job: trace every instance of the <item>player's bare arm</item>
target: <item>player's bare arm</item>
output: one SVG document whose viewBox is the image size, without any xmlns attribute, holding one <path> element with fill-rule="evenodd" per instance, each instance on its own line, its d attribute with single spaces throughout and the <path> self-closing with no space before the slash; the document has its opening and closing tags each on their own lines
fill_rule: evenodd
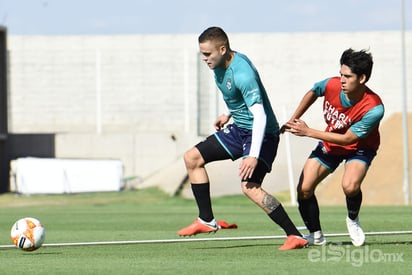
<svg viewBox="0 0 412 275">
<path fill-rule="evenodd" d="M 306 122 L 300 119 L 294 119 L 293 121 L 289 121 L 286 125 L 286 131 L 298 136 L 305 136 L 333 143 L 340 145 L 348 145 L 353 143 L 361 139 L 356 135 L 349 129 L 343 134 L 337 133 L 320 131 L 315 129 L 309 128 Z"/>
<path fill-rule="evenodd" d="M 304 96 L 296 109 L 294 113 L 291 117 L 289 121 L 289 122 L 293 122 L 295 119 L 299 119 L 307 110 L 317 99 L 318 98 L 316 94 L 312 91 L 310 89 Z M 287 123 L 281 127 L 280 132 L 281 134 L 285 132 L 287 129 L 288 128 Z"/>
</svg>

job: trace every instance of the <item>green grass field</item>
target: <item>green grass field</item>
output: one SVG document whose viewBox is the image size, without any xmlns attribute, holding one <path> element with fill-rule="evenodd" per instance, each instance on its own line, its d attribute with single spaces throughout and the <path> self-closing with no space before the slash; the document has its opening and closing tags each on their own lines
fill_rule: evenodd
<svg viewBox="0 0 412 275">
<path fill-rule="evenodd" d="M 412 269 L 412 235 L 367 236 L 366 243 L 364 247 L 353 247 L 346 236 L 329 238 L 327 246 L 288 251 L 278 251 L 278 247 L 283 243 L 283 239 L 211 241 L 107 245 L 51 246 L 47 244 L 147 240 L 168 240 L 179 239 L 176 233 L 178 229 L 191 223 L 198 214 L 194 201 L 166 195 L 155 189 L 142 190 L 111 193 L 19 197 L 13 194 L 0 195 L 0 252 L 0 274 L 267 274 L 351 274 L 355 273 L 370 274 L 408 274 Z M 213 199 L 215 218 L 238 224 L 238 229 L 222 230 L 212 235 L 200 235 L 189 239 L 205 239 L 225 237 L 262 236 L 274 236 L 285 234 L 260 209 L 243 196 L 230 196 Z M 395 231 L 412 230 L 411 207 L 363 207 L 361 213 L 361 221 L 366 232 Z M 11 226 L 16 220 L 26 216 L 37 217 L 46 227 L 46 245 L 33 252 L 25 252 L 5 246 L 11 244 L 9 237 Z M 325 233 L 346 233 L 345 216 L 345 207 L 321 207 L 321 220 Z M 285 207 L 297 226 L 303 225 L 296 207 Z"/>
</svg>

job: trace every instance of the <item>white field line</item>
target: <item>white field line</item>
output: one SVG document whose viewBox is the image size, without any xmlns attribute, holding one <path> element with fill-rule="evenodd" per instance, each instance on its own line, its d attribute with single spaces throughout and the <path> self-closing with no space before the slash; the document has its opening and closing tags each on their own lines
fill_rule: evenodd
<svg viewBox="0 0 412 275">
<path fill-rule="evenodd" d="M 233 237 L 204 238 L 181 238 L 177 239 L 143 240 L 115 241 L 95 242 L 87 242 L 65 243 L 46 243 L 41 246 L 46 247 L 52 247 L 75 246 L 81 246 L 104 245 L 119 245 L 142 244 L 171 243 L 186 242 L 193 242 L 216 241 L 231 241 L 254 240 L 279 239 L 284 239 L 286 235 L 279 235 L 277 236 L 255 236 Z M 412 231 L 387 231 L 383 232 L 365 232 L 365 235 L 370 236 L 397 235 L 401 235 L 412 234 Z M 337 237 L 348 236 L 348 233 L 333 233 L 329 234 L 325 234 L 325 237 Z M 15 245 L 0 245 L 0 249 L 3 248 L 15 248 Z"/>
</svg>

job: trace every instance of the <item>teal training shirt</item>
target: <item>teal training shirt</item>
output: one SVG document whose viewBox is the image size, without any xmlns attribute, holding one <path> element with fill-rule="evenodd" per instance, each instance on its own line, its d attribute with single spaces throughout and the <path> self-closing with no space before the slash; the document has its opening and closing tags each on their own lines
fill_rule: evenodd
<svg viewBox="0 0 412 275">
<path fill-rule="evenodd" d="M 267 117 L 265 134 L 277 134 L 279 129 L 279 125 L 270 103 L 268 96 L 256 69 L 249 59 L 243 54 L 235 52 L 234 58 L 227 69 L 219 68 L 214 69 L 215 81 L 223 96 L 223 98 L 230 112 L 231 112 L 234 123 L 238 126 L 252 131 L 253 121 L 253 114 L 247 109 L 257 103 L 262 103 Z"/>
</svg>

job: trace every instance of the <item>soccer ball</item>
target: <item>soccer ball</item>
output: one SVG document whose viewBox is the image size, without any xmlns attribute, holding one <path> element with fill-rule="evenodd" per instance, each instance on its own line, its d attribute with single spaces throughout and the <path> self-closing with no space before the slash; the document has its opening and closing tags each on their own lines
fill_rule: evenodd
<svg viewBox="0 0 412 275">
<path fill-rule="evenodd" d="M 26 217 L 18 220 L 14 224 L 11 229 L 11 239 L 14 245 L 18 248 L 25 251 L 33 251 L 41 247 L 44 241 L 45 237 L 45 228 L 38 219 L 30 217 Z"/>
</svg>

